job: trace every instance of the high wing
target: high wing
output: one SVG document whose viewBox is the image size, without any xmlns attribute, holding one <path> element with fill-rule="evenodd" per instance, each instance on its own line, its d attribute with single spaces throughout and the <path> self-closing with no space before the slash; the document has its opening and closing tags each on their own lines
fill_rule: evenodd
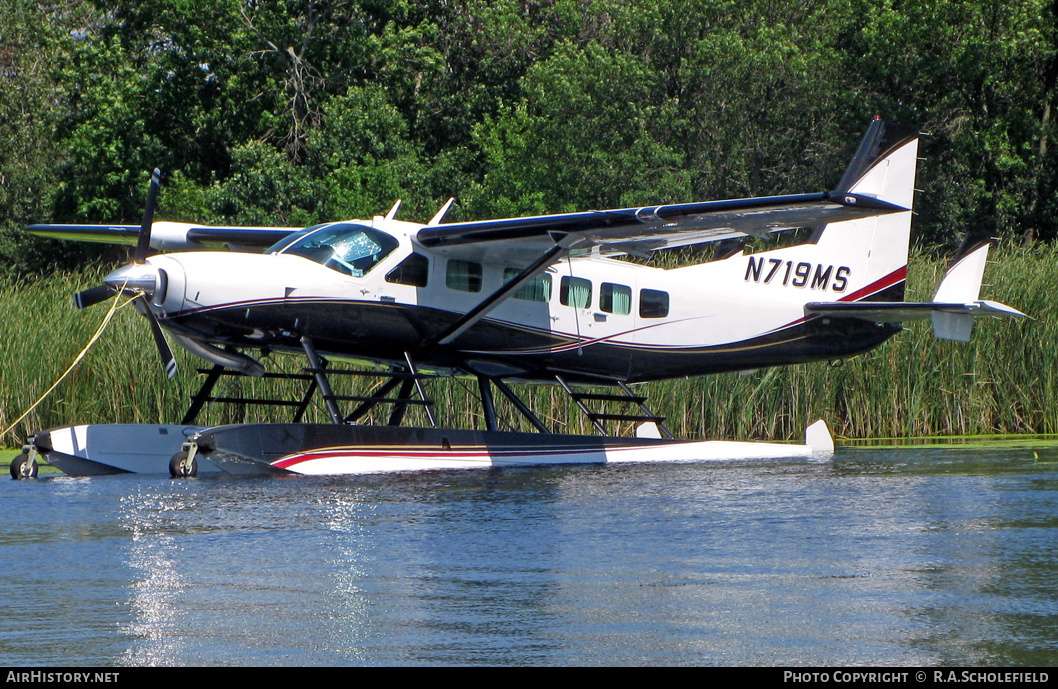
<svg viewBox="0 0 1058 689">
<path fill-rule="evenodd" d="M 643 255 L 656 250 L 718 241 L 750 235 L 761 236 L 775 232 L 909 210 L 868 196 L 839 192 L 820 193 L 666 205 L 444 224 L 420 228 L 416 238 L 424 247 L 447 255 L 479 259 L 491 255 L 507 259 L 541 254 L 560 242 L 574 251 L 587 250 L 604 255 L 628 254 Z"/>
<path fill-rule="evenodd" d="M 883 200 L 870 193 L 850 192 L 872 169 L 903 143 L 917 136 L 917 132 L 885 124 L 875 117 L 836 189 L 828 192 L 570 213 L 540 216 L 429 225 L 418 230 L 417 241 L 424 247 L 447 255 L 476 260 L 492 257 L 508 261 L 527 260 L 559 244 L 576 253 L 588 251 L 604 255 L 626 254 L 645 255 L 660 249 L 720 241 L 752 235 L 757 236 L 803 227 L 814 227 L 855 219 L 910 210 L 911 197 L 909 193 L 906 204 Z M 912 178 L 907 185 L 909 192 L 913 184 Z"/>
<path fill-rule="evenodd" d="M 431 225 L 418 230 L 417 240 L 425 247 L 447 255 L 479 259 L 490 254 L 509 259 L 542 254 L 559 243 L 574 250 L 592 250 L 605 255 L 625 254 L 644 255 L 659 249 L 717 241 L 749 235 L 760 236 L 779 231 L 908 210 L 867 196 L 835 192 L 703 202 Z M 261 227 L 213 226 L 157 220 L 153 225 L 150 248 L 160 252 L 227 249 L 260 252 L 302 227 Z M 136 246 L 140 230 L 138 225 L 36 224 L 25 228 L 29 233 L 48 238 Z"/>
<path fill-rule="evenodd" d="M 226 249 L 248 251 L 262 251 L 294 232 L 301 231 L 302 227 L 252 227 L 228 226 L 224 227 L 174 222 L 158 221 L 153 223 L 150 246 L 159 252 Z M 141 227 L 136 225 L 37 224 L 26 228 L 26 232 L 47 238 L 136 246 Z"/>
<path fill-rule="evenodd" d="M 868 193 L 848 191 L 902 141 L 918 135 L 874 119 L 837 188 L 830 192 L 688 203 L 439 224 L 444 208 L 430 223 L 419 228 L 415 238 L 423 248 L 452 257 L 480 260 L 490 258 L 526 266 L 558 245 L 573 253 L 646 255 L 659 249 L 719 241 L 747 236 L 764 236 L 770 233 L 910 210 L 911 201 L 895 203 Z M 150 238 L 150 247 L 160 252 L 225 248 L 259 252 L 301 228 L 279 227 L 220 227 L 171 222 L 156 222 Z M 53 238 L 135 245 L 141 228 L 135 225 L 64 225 L 42 224 L 26 228 L 30 233 Z M 396 205 L 384 219 L 393 220 Z"/>
</svg>

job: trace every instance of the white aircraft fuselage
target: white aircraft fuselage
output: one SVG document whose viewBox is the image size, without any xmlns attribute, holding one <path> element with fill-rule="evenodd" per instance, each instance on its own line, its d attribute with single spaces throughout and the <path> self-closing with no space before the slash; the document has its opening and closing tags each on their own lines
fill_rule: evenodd
<svg viewBox="0 0 1058 689">
<path fill-rule="evenodd" d="M 902 288 L 905 266 L 898 266 L 867 292 L 856 288 L 854 267 L 796 247 L 748 255 L 739 253 L 708 263 L 666 270 L 603 257 L 569 257 L 559 260 L 449 344 L 431 344 L 429 339 L 456 321 L 521 270 L 525 263 L 477 262 L 451 258 L 424 248 L 414 240 L 421 225 L 377 218 L 373 222 L 332 224 L 355 234 L 366 228 L 392 238 L 397 245 L 364 273 L 291 253 L 245 254 L 198 252 L 154 256 L 147 263 L 166 274 L 164 294 L 156 293 L 151 303 L 163 327 L 191 339 L 241 348 L 301 350 L 300 338 L 308 335 L 323 354 L 397 363 L 407 350 L 420 365 L 522 379 L 553 380 L 556 373 L 581 380 L 634 382 L 846 357 L 878 345 L 900 330 L 898 325 L 870 323 L 854 318 L 806 318 L 805 303 L 857 299 Z M 422 265 L 411 278 L 400 267 L 414 255 Z"/>
<path fill-rule="evenodd" d="M 236 350 L 289 350 L 502 379 L 613 384 L 673 378 L 847 357 L 875 347 L 899 331 L 903 320 L 932 318 L 937 336 L 966 341 L 974 315 L 1024 315 L 1000 304 L 977 301 L 987 246 L 967 244 L 955 264 L 962 266 L 931 303 L 903 303 L 918 154 L 918 134 L 874 120 L 838 186 L 830 192 L 441 224 L 446 207 L 426 225 L 396 220 L 397 205 L 386 216 L 325 224 L 310 228 L 230 228 L 161 223 L 151 230 L 159 176 L 156 172 L 143 227 L 40 225 L 28 229 L 45 236 L 138 243 L 134 262 L 105 278 L 105 285 L 79 293 L 74 300 L 83 307 L 119 292 L 144 297 L 137 303 L 184 347 L 208 360 L 256 375 L 262 367 Z M 812 226 L 812 238 L 801 244 L 750 254 L 738 249 L 706 263 L 665 270 L 615 258 L 668 248 L 739 239 Z M 187 251 L 146 257 L 148 242 L 155 249 L 268 246 L 268 251 Z M 158 346 L 171 373 L 175 364 L 162 341 Z"/>
</svg>

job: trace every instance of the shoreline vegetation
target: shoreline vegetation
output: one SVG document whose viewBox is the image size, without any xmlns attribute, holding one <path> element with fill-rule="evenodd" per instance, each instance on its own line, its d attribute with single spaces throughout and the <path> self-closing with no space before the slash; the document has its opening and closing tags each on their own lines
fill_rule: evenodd
<svg viewBox="0 0 1058 689">
<path fill-rule="evenodd" d="M 450 198 L 457 198 L 446 221 L 760 196 L 834 187 L 872 116 L 924 131 L 915 202 L 917 253 L 910 265 L 908 300 L 929 299 L 947 262 L 929 252 L 954 249 L 967 230 L 1002 238 L 982 296 L 1010 304 L 1039 320 L 1032 322 L 981 321 L 969 345 L 933 340 L 927 321 L 839 367 L 821 363 L 645 385 L 640 389 L 678 437 L 800 441 L 808 423 L 823 417 L 837 439 L 1057 432 L 1054 292 L 1058 233 L 1058 37 L 1055 1 L 888 3 L 673 2 L 666 0 L 516 2 L 512 0 L 262 3 L 119 0 L 112 2 L 0 2 L 0 118 L 10 133 L 0 139 L 0 429 L 6 429 L 50 387 L 85 346 L 105 315 L 106 304 L 79 313 L 70 306 L 70 294 L 98 283 L 123 253 L 120 248 L 30 238 L 23 229 L 35 223 L 138 223 L 144 210 L 148 170 L 165 171 L 161 210 L 166 217 L 206 224 L 308 226 L 339 218 L 370 217 L 404 198 L 400 218 L 429 218 Z M 30 432 L 71 423 L 180 421 L 205 364 L 179 349 L 177 378 L 165 380 L 144 319 L 125 308 L 71 376 L 22 422 L 0 436 L 0 446 L 20 447 Z M 559 389 L 523 385 L 520 394 L 554 432 L 591 433 L 591 425 Z M 451 378 L 430 383 L 445 425 L 482 428 L 475 382 Z M 213 406 L 201 422 L 288 421 L 287 410 Z M 273 381 L 226 379 L 216 394 L 249 397 L 291 397 Z M 378 382 L 335 376 L 336 394 L 363 395 Z M 264 362 L 269 369 L 301 372 L 302 357 L 277 354 Z M 530 431 L 518 413 L 498 398 L 501 427 Z M 425 425 L 422 409 L 412 409 L 406 423 Z M 306 421 L 327 421 L 318 404 Z"/>
<path fill-rule="evenodd" d="M 813 420 L 824 418 L 836 439 L 913 438 L 1007 434 L 1057 434 L 1058 350 L 1044 344 L 1058 341 L 1054 288 L 1058 283 L 1058 248 L 1043 243 L 1022 247 L 1002 246 L 992 250 L 981 297 L 1008 303 L 1035 318 L 1031 321 L 990 319 L 977 321 L 970 344 L 933 339 L 928 321 L 916 323 L 877 349 L 836 365 L 824 362 L 640 385 L 677 438 L 798 441 Z M 132 309 L 123 309 L 76 369 L 37 408 L 0 439 L 0 446 L 19 447 L 30 433 L 49 427 L 74 423 L 178 423 L 203 378 L 194 371 L 207 365 L 177 348 L 179 372 L 172 381 L 164 377 L 145 321 Z M 101 266 L 75 273 L 61 273 L 33 281 L 0 282 L 0 429 L 8 427 L 48 389 L 83 349 L 106 314 L 106 304 L 82 311 L 72 308 L 70 294 L 96 283 L 109 268 Z M 483 429 L 475 385 L 467 379 L 439 379 L 428 384 L 443 425 Z M 557 386 L 518 386 L 520 393 L 553 432 L 591 434 L 591 425 Z M 907 300 L 929 300 L 948 262 L 915 250 L 909 263 Z M 289 410 L 212 404 L 198 419 L 202 424 L 289 421 Z M 275 398 L 295 394 L 290 382 L 227 378 L 216 392 L 230 397 Z M 334 381 L 336 394 L 366 394 L 377 382 L 343 376 Z M 276 353 L 266 359 L 266 369 L 298 372 L 301 357 Z M 501 429 L 531 430 L 513 408 L 500 405 Z M 327 414 L 317 399 L 304 421 L 326 423 Z M 426 425 L 422 410 L 409 410 L 407 425 Z M 631 436 L 635 430 L 627 423 L 612 433 Z M 383 410 L 365 422 L 384 423 Z"/>
</svg>

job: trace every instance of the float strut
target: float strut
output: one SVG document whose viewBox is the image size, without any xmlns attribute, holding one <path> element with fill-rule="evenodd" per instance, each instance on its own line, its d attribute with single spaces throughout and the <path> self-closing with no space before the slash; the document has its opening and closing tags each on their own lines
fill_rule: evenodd
<svg viewBox="0 0 1058 689">
<path fill-rule="evenodd" d="M 354 423 L 375 406 L 402 381 L 398 378 L 393 378 L 377 390 L 372 393 L 372 398 L 364 401 L 351 413 L 345 419 L 345 423 Z M 403 395 L 406 397 L 407 393 Z"/>
<path fill-rule="evenodd" d="M 334 424 L 343 424 L 343 419 L 322 365 L 311 340 L 306 336 L 301 336 L 301 343 L 317 385 L 324 399 L 328 411 Z"/>
<path fill-rule="evenodd" d="M 477 377 L 486 427 L 486 431 L 497 431 L 497 422 L 495 409 L 490 380 L 487 376 L 479 375 Z"/>
<path fill-rule="evenodd" d="M 550 434 L 549 430 L 514 392 L 500 379 L 496 378 L 491 380 L 496 386 L 508 399 L 525 418 L 541 433 Z"/>
<path fill-rule="evenodd" d="M 395 405 L 390 415 L 388 423 L 389 426 L 400 426 L 402 422 L 408 406 L 408 402 L 413 386 L 413 382 L 410 378 L 402 381 L 400 389 L 397 396 L 399 400 Z"/>
<path fill-rule="evenodd" d="M 193 397 L 189 407 L 180 424 L 187 425 L 192 425 L 206 402 L 209 401 L 213 390 L 223 373 L 224 367 L 219 364 L 215 364 L 208 374 L 197 394 Z"/>
<path fill-rule="evenodd" d="M 407 366 L 408 372 L 413 376 L 414 384 L 420 398 L 424 404 L 425 411 L 432 427 L 437 428 L 437 422 L 432 410 L 430 400 L 427 396 L 423 385 L 418 374 L 417 368 L 409 353 L 405 351 L 404 356 Z"/>
</svg>

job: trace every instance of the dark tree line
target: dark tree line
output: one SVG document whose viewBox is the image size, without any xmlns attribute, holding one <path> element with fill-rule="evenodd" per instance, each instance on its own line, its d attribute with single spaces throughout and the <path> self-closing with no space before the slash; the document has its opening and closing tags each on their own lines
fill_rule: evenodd
<svg viewBox="0 0 1058 689">
<path fill-rule="evenodd" d="M 471 218 L 816 190 L 834 186 L 869 119 L 875 114 L 928 132 L 919 187 L 917 236 L 929 246 L 949 246 L 971 227 L 1016 241 L 1058 239 L 1058 126 L 1054 109 L 1058 66 L 1058 1 L 923 0 L 782 2 L 775 0 L 553 0 L 549 1 L 407 0 L 0 0 L 0 253 L 6 275 L 29 275 L 81 261 L 98 250 L 28 239 L 20 229 L 31 222 L 139 222 L 149 168 L 160 166 L 169 173 L 159 217 L 197 222 L 298 225 L 382 213 L 398 198 L 404 199 L 403 217 L 426 220 L 449 195 L 459 202 L 450 217 Z"/>
</svg>

